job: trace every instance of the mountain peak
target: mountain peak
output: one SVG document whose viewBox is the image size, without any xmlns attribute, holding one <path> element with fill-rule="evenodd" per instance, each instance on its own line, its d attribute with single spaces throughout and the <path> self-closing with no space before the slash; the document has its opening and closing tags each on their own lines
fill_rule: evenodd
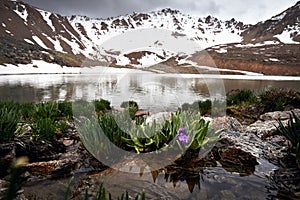
<svg viewBox="0 0 300 200">
<path fill-rule="evenodd" d="M 285 17 L 289 17 L 288 18 L 292 17 L 296 17 L 296 21 L 298 16 L 299 18 L 300 14 L 299 16 L 300 10 L 300 1 L 298 1 L 295 5 L 289 8 L 277 15 L 273 16 L 270 20 L 277 21 L 281 20 Z M 298 20 L 299 22 L 300 20 L 300 19 Z"/>
<path fill-rule="evenodd" d="M 165 8 L 161 10 L 161 12 L 166 13 L 176 14 L 180 13 L 180 11 L 175 9 L 167 8 Z"/>
</svg>

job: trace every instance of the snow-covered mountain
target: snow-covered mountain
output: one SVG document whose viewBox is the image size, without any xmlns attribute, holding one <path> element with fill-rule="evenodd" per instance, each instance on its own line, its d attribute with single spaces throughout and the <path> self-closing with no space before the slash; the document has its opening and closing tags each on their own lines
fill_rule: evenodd
<svg viewBox="0 0 300 200">
<path fill-rule="evenodd" d="M 254 42 L 256 43 L 269 40 L 272 40 L 288 44 L 300 44 L 300 1 L 293 6 L 284 11 L 268 20 L 259 23 L 250 27 L 245 31 L 244 31 L 242 35 L 245 42 Z"/>
<path fill-rule="evenodd" d="M 16 38 L 25 40 L 26 42 L 36 44 L 46 49 L 50 49 L 62 52 L 77 54 L 82 54 L 86 56 L 92 56 L 97 46 L 102 44 L 106 40 L 114 36 L 131 30 L 151 28 L 158 28 L 173 31 L 175 35 L 184 35 L 192 39 L 204 48 L 218 44 L 236 42 L 242 41 L 241 33 L 249 27 L 249 26 L 235 20 L 223 21 L 211 16 L 199 18 L 186 15 L 177 10 L 165 9 L 158 11 L 147 13 L 134 13 L 129 15 L 116 17 L 105 19 L 93 19 L 83 16 L 75 16 L 67 17 L 41 10 L 24 3 L 17 1 L 1 0 L 0 10 L 1 12 L 0 35 L 10 35 Z"/>
<path fill-rule="evenodd" d="M 8 60 L 7 57 L 13 57 L 12 53 L 7 51 L 11 48 L 15 48 L 20 51 L 17 63 L 28 63 L 28 57 L 40 58 L 49 62 L 68 61 L 66 62 L 78 63 L 85 58 L 108 63 L 115 66 L 124 65 L 137 67 L 144 64 L 149 65 L 162 62 L 166 63 L 171 59 L 174 65 L 174 56 L 176 61 L 181 55 L 177 52 L 173 52 L 167 51 L 163 40 L 158 40 L 150 41 L 146 49 L 136 49 L 129 52 L 119 46 L 127 41 L 124 40 L 112 48 L 102 46 L 109 40 L 125 33 L 138 30 L 152 29 L 169 31 L 172 37 L 176 38 L 185 37 L 199 45 L 199 49 L 195 49 L 193 53 L 206 49 L 210 54 L 217 55 L 221 55 L 222 59 L 230 59 L 231 55 L 229 49 L 233 47 L 242 48 L 256 47 L 256 53 L 252 57 L 263 52 L 258 51 L 257 48 L 264 49 L 264 45 L 297 45 L 295 49 L 300 45 L 300 1 L 294 6 L 266 21 L 253 25 L 245 24 L 234 19 L 228 20 L 221 20 L 212 16 L 202 17 L 197 17 L 184 14 L 177 10 L 168 9 L 164 9 L 147 13 L 134 13 L 123 16 L 113 17 L 106 19 L 95 19 L 84 16 L 63 16 L 36 8 L 20 1 L 12 0 L 0 0 L 0 33 L 1 43 L 6 45 L 6 50 L 0 53 L 0 64 Z M 150 38 L 145 34 L 143 40 Z M 294 63 L 299 64 L 298 57 Z M 148 50 L 155 47 L 155 51 Z M 22 60 L 23 57 L 27 59 L 26 62 Z M 243 55 L 242 58 L 247 58 L 247 55 Z M 246 52 L 251 55 L 251 50 Z M 222 61 L 218 63 L 222 66 Z M 156 50 L 159 45 L 160 49 Z"/>
<path fill-rule="evenodd" d="M 245 25 L 241 22 L 238 22 L 233 19 L 229 21 L 222 21 L 216 18 L 209 16 L 205 18 L 198 18 L 183 14 L 177 10 L 163 9 L 164 10 L 148 13 L 134 13 L 129 15 L 106 19 L 91 19 L 86 17 L 74 16 L 68 18 L 71 25 L 80 33 L 82 38 L 88 39 L 87 44 L 90 40 L 95 44 L 100 44 L 105 40 L 115 35 L 135 29 L 157 28 L 169 30 L 175 32 L 173 33 L 179 35 L 183 34 L 197 42 L 203 48 L 218 44 L 234 42 L 238 42 L 242 40 L 241 33 L 250 26 Z"/>
</svg>

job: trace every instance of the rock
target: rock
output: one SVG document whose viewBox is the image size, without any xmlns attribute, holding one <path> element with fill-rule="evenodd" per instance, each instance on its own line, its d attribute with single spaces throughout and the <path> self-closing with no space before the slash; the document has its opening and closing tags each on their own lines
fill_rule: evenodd
<svg viewBox="0 0 300 200">
<path fill-rule="evenodd" d="M 207 122 L 212 122 L 213 120 L 213 118 L 205 116 L 201 118 L 203 119 Z"/>
<path fill-rule="evenodd" d="M 290 118 L 291 111 L 276 111 L 274 112 L 269 112 L 262 115 L 260 115 L 259 119 L 263 121 L 279 120 L 278 119 L 280 118 L 282 120 L 286 120 Z M 300 116 L 300 109 L 295 109 L 293 110 L 292 111 L 298 116 Z"/>
<path fill-rule="evenodd" d="M 247 149 L 241 147 L 237 145 L 233 141 L 226 137 L 222 137 L 222 139 L 216 143 L 216 144 L 212 151 L 215 158 L 222 166 L 224 169 L 230 172 L 237 172 L 242 175 L 248 175 L 252 174 L 255 170 L 255 166 L 258 165 L 257 158 L 257 157 L 252 154 L 252 152 Z"/>
<path fill-rule="evenodd" d="M 247 133 L 248 132 L 255 134 L 259 137 L 263 139 L 265 139 L 268 137 L 276 135 L 279 133 L 276 127 L 277 125 L 278 127 L 278 121 L 274 120 L 266 121 L 264 121 L 259 120 L 245 128 Z M 285 120 L 283 121 L 282 122 L 285 127 L 288 123 L 288 120 Z"/>
<path fill-rule="evenodd" d="M 234 146 L 226 146 L 226 148 L 220 148 L 219 146 L 217 153 L 218 151 L 218 155 L 222 161 L 228 161 L 236 165 L 254 166 L 258 164 L 255 157 L 249 152 L 247 152 L 241 149 L 237 148 L 233 145 Z"/>
<path fill-rule="evenodd" d="M 279 134 L 278 130 L 277 130 L 276 126 L 278 126 L 278 121 L 279 117 L 282 121 L 283 126 L 287 126 L 291 111 L 276 111 L 274 112 L 269 112 L 264 114 L 259 117 L 260 120 L 257 121 L 245 128 L 246 132 L 254 133 L 255 134 L 259 137 L 263 139 Z M 296 115 L 300 116 L 300 109 L 294 109 L 293 111 Z"/>
<path fill-rule="evenodd" d="M 150 113 L 147 111 L 142 110 L 138 110 L 135 114 L 135 118 L 136 117 L 147 115 L 147 117 Z"/>
<path fill-rule="evenodd" d="M 244 128 L 243 127 L 237 119 L 232 117 L 225 116 L 223 117 L 218 117 L 213 119 L 211 123 L 214 130 L 227 130 L 239 132 L 243 132 Z"/>
<path fill-rule="evenodd" d="M 57 140 L 53 140 L 51 144 L 42 140 L 40 141 L 31 140 L 29 135 L 25 135 L 19 138 L 20 142 L 16 142 L 15 145 L 15 149 L 16 155 L 17 157 L 21 156 L 25 156 L 29 157 L 31 163 L 32 162 L 38 162 L 58 159 L 59 154 L 62 153 L 66 152 L 66 148 L 62 141 Z"/>
<path fill-rule="evenodd" d="M 75 140 L 65 139 L 64 138 L 63 143 L 66 147 L 70 146 L 75 143 Z"/>
<path fill-rule="evenodd" d="M 44 162 L 40 162 L 30 163 L 25 166 L 27 171 L 32 175 L 35 176 L 44 176 L 51 175 L 51 177 L 64 176 L 69 175 L 75 167 L 78 161 L 70 159 L 63 159 L 61 160 L 55 160 Z"/>
<path fill-rule="evenodd" d="M 238 94 L 239 92 L 240 94 L 240 89 L 233 89 L 226 94 L 227 97 Z"/>
<path fill-rule="evenodd" d="M 255 134 L 251 132 L 246 132 L 240 133 L 232 131 L 223 131 L 220 136 L 221 140 L 219 141 L 222 142 L 226 141 L 225 144 L 229 144 L 226 146 L 232 146 L 232 147 L 240 149 L 246 152 L 250 153 L 257 158 L 262 158 L 274 163 L 278 163 L 278 158 L 282 158 L 287 155 L 288 144 L 282 142 L 282 140 L 277 140 L 277 141 L 273 139 L 272 141 L 268 140 L 264 140 Z M 280 136 L 273 136 L 276 137 L 282 137 Z"/>
<path fill-rule="evenodd" d="M 146 123 L 153 123 L 155 121 L 157 123 L 163 123 L 165 119 L 166 120 L 170 120 L 172 115 L 172 113 L 170 112 L 160 112 L 158 113 L 152 114 L 148 117 L 146 119 Z"/>
<path fill-rule="evenodd" d="M 115 107 L 114 106 L 113 111 L 119 112 L 123 112 L 125 109 L 126 108 L 119 107 Z"/>
</svg>

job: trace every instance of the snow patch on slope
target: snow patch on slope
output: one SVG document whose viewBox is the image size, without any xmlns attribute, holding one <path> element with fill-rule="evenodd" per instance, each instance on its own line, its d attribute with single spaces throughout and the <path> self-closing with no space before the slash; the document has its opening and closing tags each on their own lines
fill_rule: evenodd
<svg viewBox="0 0 300 200">
<path fill-rule="evenodd" d="M 280 34 L 274 36 L 276 37 L 282 42 L 288 44 L 299 44 L 299 42 L 293 41 L 292 37 L 291 36 L 291 31 L 285 30 Z"/>
<path fill-rule="evenodd" d="M 28 39 L 25 39 L 23 40 L 30 44 L 34 44 L 34 42 L 32 42 L 32 41 Z"/>
<path fill-rule="evenodd" d="M 147 54 L 144 56 L 140 59 L 139 58 L 139 63 L 140 61 L 141 65 L 137 65 L 137 67 L 148 67 L 152 65 L 156 64 L 163 61 L 163 59 L 159 58 L 157 55 L 153 54 Z"/>
<path fill-rule="evenodd" d="M 38 36 L 32 36 L 32 37 L 38 45 L 40 45 L 42 48 L 49 49 L 42 41 Z"/>
<path fill-rule="evenodd" d="M 217 50 L 216 51 L 216 52 L 221 53 L 227 53 L 227 49 L 226 48 L 222 48 Z"/>
<path fill-rule="evenodd" d="M 277 41 L 265 41 L 261 43 L 251 44 L 252 43 L 246 44 L 238 44 L 234 46 L 236 47 L 242 48 L 245 47 L 261 47 L 267 45 L 275 45 L 280 43 Z"/>
<path fill-rule="evenodd" d="M 54 31 L 55 31 L 55 28 L 53 24 L 51 19 L 50 18 L 50 17 L 52 13 L 37 9 L 43 17 L 43 18 L 47 23 L 50 28 Z"/>
<path fill-rule="evenodd" d="M 144 71 L 133 69 L 124 68 L 102 67 L 104 66 L 86 67 L 81 68 L 75 67 L 71 67 L 61 66 L 55 63 L 49 63 L 42 60 L 33 60 L 31 64 L 20 64 L 16 65 L 10 64 L 0 65 L 0 75 L 4 75 L 25 74 L 99 74 L 122 74 L 127 75 L 131 73 L 134 74 L 140 73 L 143 74 L 154 74 L 151 72 Z"/>
<path fill-rule="evenodd" d="M 17 9 L 13 11 L 15 12 L 15 13 L 19 15 L 19 17 L 21 17 L 26 23 L 27 21 L 28 13 L 26 7 L 23 5 L 17 5 Z M 18 6 L 21 6 L 23 10 L 23 12 L 21 12 L 18 10 Z"/>
<path fill-rule="evenodd" d="M 269 60 L 273 62 L 276 62 L 281 61 L 279 59 L 275 58 L 269 58 Z"/>
<path fill-rule="evenodd" d="M 278 15 L 271 18 L 271 20 L 277 21 L 281 20 L 285 17 L 287 13 L 286 12 L 282 12 L 284 13 Z"/>
<path fill-rule="evenodd" d="M 189 64 L 199 69 L 203 70 L 203 69 L 216 72 L 213 76 L 222 76 L 218 73 L 222 71 L 225 72 L 236 72 L 241 73 L 246 75 L 257 76 L 263 76 L 263 74 L 252 72 L 248 71 L 238 70 L 222 69 L 217 67 L 204 66 L 200 65 L 197 63 L 193 61 L 187 59 L 183 59 L 178 61 L 178 64 Z M 200 74 L 200 76 L 205 76 L 208 74 Z M 183 73 L 182 75 L 184 75 Z"/>
<path fill-rule="evenodd" d="M 64 52 L 59 40 L 58 39 L 56 40 L 52 39 L 52 38 L 47 36 L 47 39 L 51 42 L 53 43 L 55 51 L 56 50 L 57 51 Z"/>
<path fill-rule="evenodd" d="M 122 56 L 120 57 L 119 57 L 116 59 L 117 63 L 116 64 L 121 66 L 125 66 L 130 64 L 131 63 L 129 59 L 130 58 L 124 57 L 126 56 Z"/>
<path fill-rule="evenodd" d="M 18 64 L 18 66 L 10 64 L 6 64 L 6 66 L 0 65 L 0 73 L 1 75 L 6 74 L 42 74 L 61 73 L 79 73 L 80 69 L 80 68 L 61 66 L 57 64 L 53 63 L 48 63 L 44 61 L 40 60 L 34 60 L 33 59 L 32 64 Z"/>
</svg>

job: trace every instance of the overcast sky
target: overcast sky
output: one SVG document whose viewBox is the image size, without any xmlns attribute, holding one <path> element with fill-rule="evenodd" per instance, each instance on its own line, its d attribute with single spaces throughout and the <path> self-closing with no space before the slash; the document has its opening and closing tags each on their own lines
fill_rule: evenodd
<svg viewBox="0 0 300 200">
<path fill-rule="evenodd" d="M 65 15 L 83 15 L 91 17 L 104 18 L 128 14 L 134 12 L 146 12 L 166 8 L 177 9 L 184 13 L 201 17 L 203 16 L 212 15 L 222 19 L 229 19 L 234 18 L 241 21 L 254 24 L 260 21 L 266 20 L 275 15 L 296 4 L 297 0 L 22 0 L 41 9 Z"/>
</svg>

